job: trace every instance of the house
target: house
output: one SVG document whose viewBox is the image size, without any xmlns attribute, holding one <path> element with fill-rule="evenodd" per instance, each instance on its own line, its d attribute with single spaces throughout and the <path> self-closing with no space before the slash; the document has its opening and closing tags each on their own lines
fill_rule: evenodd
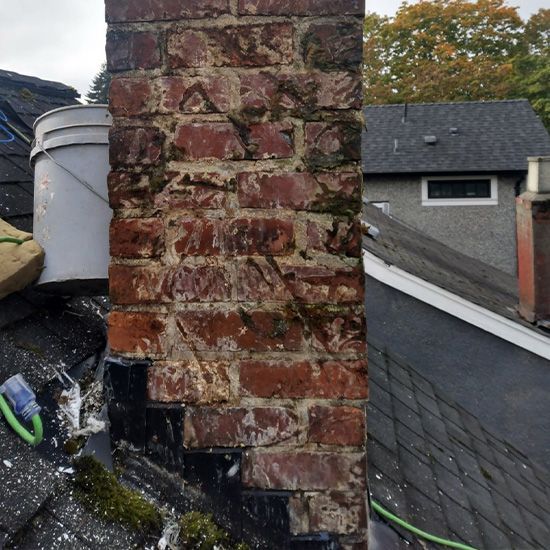
<svg viewBox="0 0 550 550">
<path fill-rule="evenodd" d="M 528 157 L 550 154 L 550 136 L 526 99 L 483 102 L 388 105 L 370 105 L 365 107 L 366 131 L 363 137 L 363 168 L 367 199 L 401 221 L 462 253 L 487 263 L 510 274 L 516 274 L 515 213 L 514 199 L 524 188 Z"/>
<path fill-rule="evenodd" d="M 380 231 L 377 238 L 364 238 L 364 260 L 367 283 L 366 301 L 370 324 L 370 336 L 415 367 L 419 372 L 483 422 L 486 427 L 518 448 L 532 459 L 549 469 L 550 461 L 548 402 L 550 355 L 550 332 L 523 320 L 518 313 L 517 281 L 513 277 L 469 256 L 464 255 L 386 215 L 372 205 L 366 207 L 366 220 Z"/>
</svg>

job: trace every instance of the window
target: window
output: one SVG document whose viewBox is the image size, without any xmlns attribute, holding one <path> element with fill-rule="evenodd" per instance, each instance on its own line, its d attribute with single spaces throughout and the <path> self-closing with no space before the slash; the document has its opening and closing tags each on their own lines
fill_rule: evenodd
<svg viewBox="0 0 550 550">
<path fill-rule="evenodd" d="M 498 204 L 498 193 L 497 178 L 494 176 L 458 176 L 456 177 L 426 177 L 422 178 L 422 204 L 426 206 L 437 206 L 495 205 Z"/>
</svg>

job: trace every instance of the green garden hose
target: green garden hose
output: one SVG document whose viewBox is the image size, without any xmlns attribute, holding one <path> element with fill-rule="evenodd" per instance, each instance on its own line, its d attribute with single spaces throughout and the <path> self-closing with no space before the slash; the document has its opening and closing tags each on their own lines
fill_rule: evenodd
<svg viewBox="0 0 550 550">
<path fill-rule="evenodd" d="M 26 241 L 17 238 L 11 237 L 0 237 L 0 243 L 11 243 L 20 245 L 24 243 Z"/>
<path fill-rule="evenodd" d="M 30 433 L 17 419 L 2 394 L 0 394 L 0 412 L 3 413 L 8 423 L 19 436 L 26 442 L 35 446 L 41 442 L 43 438 L 43 428 L 41 419 L 38 414 L 33 415 L 31 420 L 32 422 L 34 434 Z"/>
<path fill-rule="evenodd" d="M 407 530 L 426 540 L 445 546 L 461 550 L 476 550 L 475 548 L 461 543 L 455 542 L 441 538 L 423 531 L 411 525 L 382 507 L 382 506 L 375 501 L 371 500 L 372 507 L 377 513 L 402 527 Z"/>
</svg>

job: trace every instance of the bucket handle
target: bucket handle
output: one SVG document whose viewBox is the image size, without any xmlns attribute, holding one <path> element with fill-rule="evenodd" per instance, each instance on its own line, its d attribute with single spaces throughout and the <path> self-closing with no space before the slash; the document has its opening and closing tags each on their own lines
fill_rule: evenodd
<svg viewBox="0 0 550 550">
<path fill-rule="evenodd" d="M 35 144 L 52 162 L 65 171 L 74 178 L 74 179 L 99 198 L 106 203 L 109 204 L 109 201 L 99 193 L 87 182 L 79 177 L 73 172 L 68 168 L 59 162 L 45 149 L 40 141 L 36 139 Z"/>
</svg>

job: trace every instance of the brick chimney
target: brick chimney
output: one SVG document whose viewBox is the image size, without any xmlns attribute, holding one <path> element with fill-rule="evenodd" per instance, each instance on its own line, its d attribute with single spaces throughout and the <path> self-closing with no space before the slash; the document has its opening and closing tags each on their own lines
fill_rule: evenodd
<svg viewBox="0 0 550 550">
<path fill-rule="evenodd" d="M 532 157 L 528 159 L 529 167 L 527 185 L 527 191 L 517 198 L 517 231 L 518 253 L 519 297 L 520 297 L 519 312 L 528 322 L 545 324 L 550 323 L 550 157 Z"/>
<path fill-rule="evenodd" d="M 116 432 L 219 499 L 223 508 L 235 517 L 235 528 L 255 523 L 277 541 L 272 547 L 291 547 L 294 540 L 309 541 L 315 547 L 366 548 L 366 502 L 365 408 L 367 385 L 364 280 L 361 258 L 361 76 L 363 0 L 107 0 L 107 58 L 113 77 L 110 100 L 114 123 L 110 139 L 110 198 L 112 207 L 110 289 L 113 308 L 108 325 L 111 352 L 127 360 L 111 367 L 115 393 L 110 415 Z M 276 524 L 261 514 L 267 499 L 282 504 L 286 519 Z M 209 479 L 225 459 L 234 465 L 214 488 Z"/>
</svg>

